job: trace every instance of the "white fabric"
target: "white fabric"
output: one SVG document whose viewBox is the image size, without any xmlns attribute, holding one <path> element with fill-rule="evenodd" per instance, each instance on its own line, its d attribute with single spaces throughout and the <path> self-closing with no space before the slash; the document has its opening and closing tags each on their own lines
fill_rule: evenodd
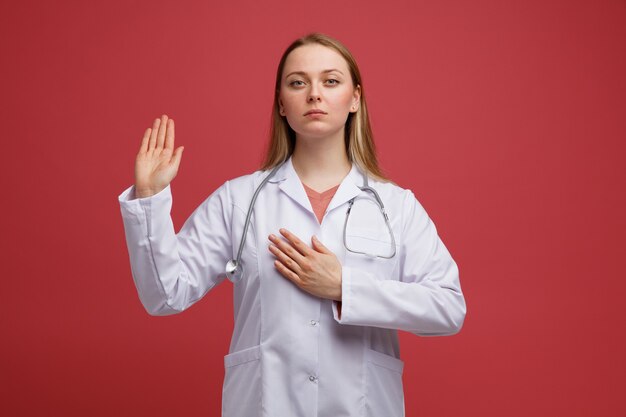
<svg viewBox="0 0 626 417">
<path fill-rule="evenodd" d="M 235 326 L 228 354 L 225 358 L 222 417 L 405 416 L 402 377 L 404 363 L 400 358 L 397 330 L 404 330 L 420 336 L 450 335 L 459 332 L 467 310 L 460 285 L 457 265 L 439 237 L 434 224 L 410 190 L 369 178 L 370 185 L 377 190 L 385 205 L 396 241 L 397 255 L 390 259 L 374 258 L 345 251 L 342 239 L 347 202 L 358 195 L 349 223 L 349 248 L 384 254 L 391 242 L 384 220 L 372 195 L 358 189 L 364 179 L 356 164 L 338 187 L 320 226 L 303 186 L 289 159 L 258 194 L 242 257 L 243 278 L 233 285 Z M 170 186 L 151 197 L 134 199 L 134 186 L 128 187 L 119 197 L 133 277 L 141 301 L 150 315 L 166 315 L 180 313 L 202 298 L 207 292 L 226 279 L 225 264 L 236 255 L 242 234 L 248 205 L 256 188 L 269 171 L 257 171 L 225 182 L 199 205 L 176 235 L 170 215 L 172 199 Z M 278 272 L 273 263 L 275 257 L 268 249 L 270 232 L 279 237 L 282 226 L 310 245 L 313 234 L 338 257 L 342 264 L 342 306 L 339 320 L 336 301 L 318 298 L 301 290 Z"/>
</svg>

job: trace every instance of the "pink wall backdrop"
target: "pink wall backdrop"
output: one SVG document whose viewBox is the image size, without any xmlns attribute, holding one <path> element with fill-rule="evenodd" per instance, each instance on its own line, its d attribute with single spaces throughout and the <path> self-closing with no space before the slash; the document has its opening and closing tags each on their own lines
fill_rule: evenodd
<svg viewBox="0 0 626 417">
<path fill-rule="evenodd" d="M 232 285 L 226 281 L 183 315 L 151 318 L 142 308 L 132 280 L 117 196 L 134 181 L 134 160 L 144 130 L 163 112 L 176 120 L 177 145 L 185 145 L 181 168 L 173 184 L 173 216 L 177 230 L 197 205 L 225 180 L 257 170 L 267 139 L 274 76 L 281 52 L 294 39 L 311 31 L 321 31 L 344 41 L 360 64 L 382 166 L 400 186 L 412 189 L 435 222 L 441 237 L 458 263 L 469 310 L 463 330 L 454 337 L 424 338 L 401 332 L 407 417 L 626 416 L 625 212 L 626 198 L 626 3 L 622 0 L 574 1 L 274 1 L 28 1 L 4 2 L 0 5 L 2 173 L 0 344 L 0 414 L 11 416 L 219 416 L 224 362 L 232 330 Z"/>
</svg>

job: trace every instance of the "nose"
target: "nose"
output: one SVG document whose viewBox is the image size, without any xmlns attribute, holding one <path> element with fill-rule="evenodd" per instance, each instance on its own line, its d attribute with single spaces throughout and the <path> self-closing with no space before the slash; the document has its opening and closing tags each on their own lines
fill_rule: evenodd
<svg viewBox="0 0 626 417">
<path fill-rule="evenodd" d="M 308 102 L 312 102 L 319 101 L 322 99 L 314 86 L 310 91 L 308 97 Z"/>
</svg>

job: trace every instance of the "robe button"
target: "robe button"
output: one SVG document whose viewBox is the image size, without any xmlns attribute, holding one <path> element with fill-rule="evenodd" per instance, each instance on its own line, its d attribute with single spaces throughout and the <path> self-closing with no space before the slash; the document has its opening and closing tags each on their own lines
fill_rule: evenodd
<svg viewBox="0 0 626 417">
<path fill-rule="evenodd" d="M 319 323 L 317 321 L 313 320 L 311 320 L 310 323 L 311 326 L 315 326 Z"/>
</svg>

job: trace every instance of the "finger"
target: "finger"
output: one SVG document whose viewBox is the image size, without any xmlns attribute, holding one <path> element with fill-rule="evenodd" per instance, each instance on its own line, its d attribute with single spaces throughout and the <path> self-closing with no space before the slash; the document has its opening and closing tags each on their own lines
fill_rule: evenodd
<svg viewBox="0 0 626 417">
<path fill-rule="evenodd" d="M 148 149 L 149 140 L 150 138 L 150 134 L 152 130 L 153 129 L 149 128 L 145 131 L 140 147 L 140 153 L 146 153 Z"/>
<path fill-rule="evenodd" d="M 167 126 L 167 122 L 168 118 L 166 114 L 162 115 L 158 133 L 157 138 L 157 142 L 156 146 L 160 149 L 163 148 Z"/>
<path fill-rule="evenodd" d="M 181 147 L 177 148 L 171 160 L 171 164 L 173 164 L 177 171 L 182 157 L 182 155 L 184 148 L 182 145 Z"/>
<path fill-rule="evenodd" d="M 165 142 L 165 148 L 170 150 L 174 149 L 174 135 L 175 137 L 174 128 L 174 122 L 173 118 L 168 120 L 168 125 L 166 133 Z"/>
<path fill-rule="evenodd" d="M 277 270 L 284 276 L 297 285 L 299 285 L 301 281 L 298 275 L 296 274 L 279 261 L 277 259 L 274 263 L 274 264 Z"/>
<path fill-rule="evenodd" d="M 295 235 L 287 230 L 281 227 L 280 231 L 283 236 L 285 236 L 297 251 L 304 256 L 312 253 L 311 248 L 302 241 Z"/>
<path fill-rule="evenodd" d="M 298 263 L 274 245 L 270 245 L 269 250 L 277 257 L 280 262 L 286 266 L 295 273 L 299 275 L 302 271 Z"/>
<path fill-rule="evenodd" d="M 295 261 L 301 266 L 304 259 L 303 255 L 292 246 L 291 243 L 273 235 L 270 235 L 270 240 L 283 252 L 288 256 Z"/>
<path fill-rule="evenodd" d="M 149 143 L 148 150 L 154 150 L 156 146 L 156 142 L 157 138 L 158 128 L 160 124 L 160 119 L 156 119 L 154 120 Z"/>
<path fill-rule="evenodd" d="M 324 246 L 320 240 L 315 236 L 312 237 L 312 242 L 314 246 L 314 248 L 318 250 L 319 252 L 329 254 L 327 253 L 332 253 L 325 245 Z"/>
</svg>

